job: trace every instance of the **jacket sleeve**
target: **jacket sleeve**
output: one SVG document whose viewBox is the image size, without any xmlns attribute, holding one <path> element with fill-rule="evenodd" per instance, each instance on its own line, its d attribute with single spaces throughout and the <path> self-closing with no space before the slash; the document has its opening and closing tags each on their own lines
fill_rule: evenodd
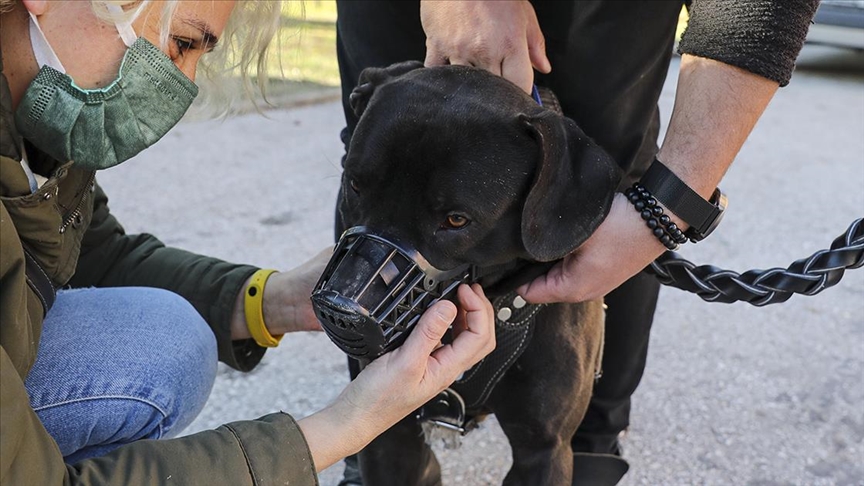
<svg viewBox="0 0 864 486">
<path fill-rule="evenodd" d="M 690 21 L 678 47 L 681 53 L 717 60 L 746 70 L 777 82 L 782 86 L 788 85 L 798 54 L 802 48 L 808 32 L 810 23 L 815 14 L 820 0 L 750 0 L 741 2 L 724 0 L 693 0 L 690 10 Z"/>
<path fill-rule="evenodd" d="M 94 200 L 94 211 L 91 223 L 84 237 L 76 273 L 69 283 L 72 287 L 88 287 L 146 286 L 161 288 L 175 292 L 189 301 L 210 325 L 217 339 L 220 360 L 237 370 L 248 371 L 255 367 L 264 355 L 265 348 L 259 346 L 252 340 L 232 341 L 230 337 L 230 320 L 236 298 L 243 284 L 257 269 L 251 266 L 231 264 L 223 261 L 198 255 L 179 249 L 167 247 L 155 237 L 149 234 L 127 235 L 117 219 L 109 212 L 107 196 L 97 183 Z"/>
<path fill-rule="evenodd" d="M 0 451 L 0 484 L 79 485 L 153 486 L 167 484 L 190 485 L 227 485 L 231 486 L 285 484 L 301 486 L 319 485 L 310 451 L 296 422 L 288 414 L 276 413 L 254 420 L 230 423 L 216 429 L 176 439 L 162 440 L 144 440 L 120 447 L 108 454 L 71 465 L 65 464 L 57 446 L 29 405 L 26 390 L 4 348 L 0 347 Z"/>
</svg>

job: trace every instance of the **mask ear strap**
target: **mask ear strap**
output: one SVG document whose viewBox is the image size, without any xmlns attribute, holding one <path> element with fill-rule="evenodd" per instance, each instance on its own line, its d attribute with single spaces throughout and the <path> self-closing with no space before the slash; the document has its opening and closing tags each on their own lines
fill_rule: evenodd
<svg viewBox="0 0 864 486">
<path fill-rule="evenodd" d="M 106 3 L 105 6 L 109 13 L 113 16 L 115 25 L 122 40 L 127 47 L 131 47 L 137 39 L 137 36 L 132 27 L 130 21 L 126 20 L 118 20 L 123 18 L 124 12 L 120 6 L 112 3 Z"/>
<path fill-rule="evenodd" d="M 63 66 L 53 49 L 48 42 L 38 22 L 37 18 L 32 12 L 28 12 L 30 16 L 30 25 L 29 32 L 32 50 L 38 64 L 40 68 L 46 65 L 62 73 L 66 73 L 65 67 Z"/>
</svg>

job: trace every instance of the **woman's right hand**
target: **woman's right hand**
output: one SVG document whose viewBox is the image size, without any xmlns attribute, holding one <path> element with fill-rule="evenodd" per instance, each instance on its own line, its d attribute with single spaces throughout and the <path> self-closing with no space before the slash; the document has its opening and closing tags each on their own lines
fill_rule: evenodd
<svg viewBox="0 0 864 486">
<path fill-rule="evenodd" d="M 361 449 L 380 434 L 431 399 L 456 380 L 459 374 L 477 363 L 495 348 L 493 307 L 478 284 L 460 286 L 457 292 L 460 304 L 459 309 L 449 301 L 440 301 L 427 310 L 402 346 L 370 363 L 346 388 L 331 406 L 299 422 L 310 448 L 318 471 Z M 442 345 L 440 341 L 452 323 L 454 338 L 450 344 Z"/>
<path fill-rule="evenodd" d="M 441 301 L 426 311 L 411 334 L 402 346 L 382 356 L 371 363 L 361 372 L 340 397 L 357 409 L 367 411 L 382 418 L 385 412 L 389 413 L 387 428 L 425 403 L 455 381 L 458 375 L 478 362 L 495 348 L 494 315 L 491 303 L 487 300 L 479 284 L 459 286 L 458 293 L 461 311 L 465 314 L 456 320 L 458 310 L 451 302 Z M 451 344 L 441 346 L 441 338 L 453 322 L 454 339 Z"/>
</svg>

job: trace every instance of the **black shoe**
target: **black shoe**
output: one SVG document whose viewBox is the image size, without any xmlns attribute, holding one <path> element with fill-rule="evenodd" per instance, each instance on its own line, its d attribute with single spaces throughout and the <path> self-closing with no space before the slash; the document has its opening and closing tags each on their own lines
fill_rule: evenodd
<svg viewBox="0 0 864 486">
<path fill-rule="evenodd" d="M 572 486 L 615 486 L 629 470 L 629 464 L 621 456 L 613 454 L 593 453 L 578 452 L 574 454 L 573 479 Z"/>
<path fill-rule="evenodd" d="M 629 470 L 629 464 L 623 458 L 623 449 L 619 440 L 616 440 L 610 453 L 574 452 L 573 480 L 572 486 L 616 486 Z M 624 437 L 622 432 L 619 438 Z"/>
</svg>

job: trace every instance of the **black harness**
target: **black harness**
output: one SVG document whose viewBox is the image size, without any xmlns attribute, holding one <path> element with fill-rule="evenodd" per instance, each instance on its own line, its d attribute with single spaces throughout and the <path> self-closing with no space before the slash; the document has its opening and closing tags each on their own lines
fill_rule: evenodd
<svg viewBox="0 0 864 486">
<path fill-rule="evenodd" d="M 441 438 L 446 448 L 457 448 L 461 443 L 461 437 L 478 427 L 479 423 L 486 414 L 485 404 L 491 393 L 504 375 L 523 353 L 532 339 L 538 314 L 547 305 L 543 304 L 528 304 L 514 291 L 493 299 L 492 303 L 495 311 L 496 348 L 484 359 L 467 371 L 450 386 L 418 410 L 416 416 L 421 425 L 428 443 Z M 602 374 L 603 337 L 601 337 L 600 351 L 597 356 L 594 379 L 599 379 Z"/>
<path fill-rule="evenodd" d="M 514 292 L 493 299 L 495 314 L 496 348 L 480 362 L 467 371 L 448 388 L 418 410 L 417 417 L 421 422 L 428 438 L 437 434 L 434 428 L 439 428 L 457 433 L 460 437 L 478 426 L 477 418 L 490 394 L 506 372 L 521 355 L 527 347 L 533 335 L 537 314 L 545 305 L 528 304 Z M 458 445 L 450 443 L 445 437 L 445 443 L 449 446 Z"/>
</svg>

